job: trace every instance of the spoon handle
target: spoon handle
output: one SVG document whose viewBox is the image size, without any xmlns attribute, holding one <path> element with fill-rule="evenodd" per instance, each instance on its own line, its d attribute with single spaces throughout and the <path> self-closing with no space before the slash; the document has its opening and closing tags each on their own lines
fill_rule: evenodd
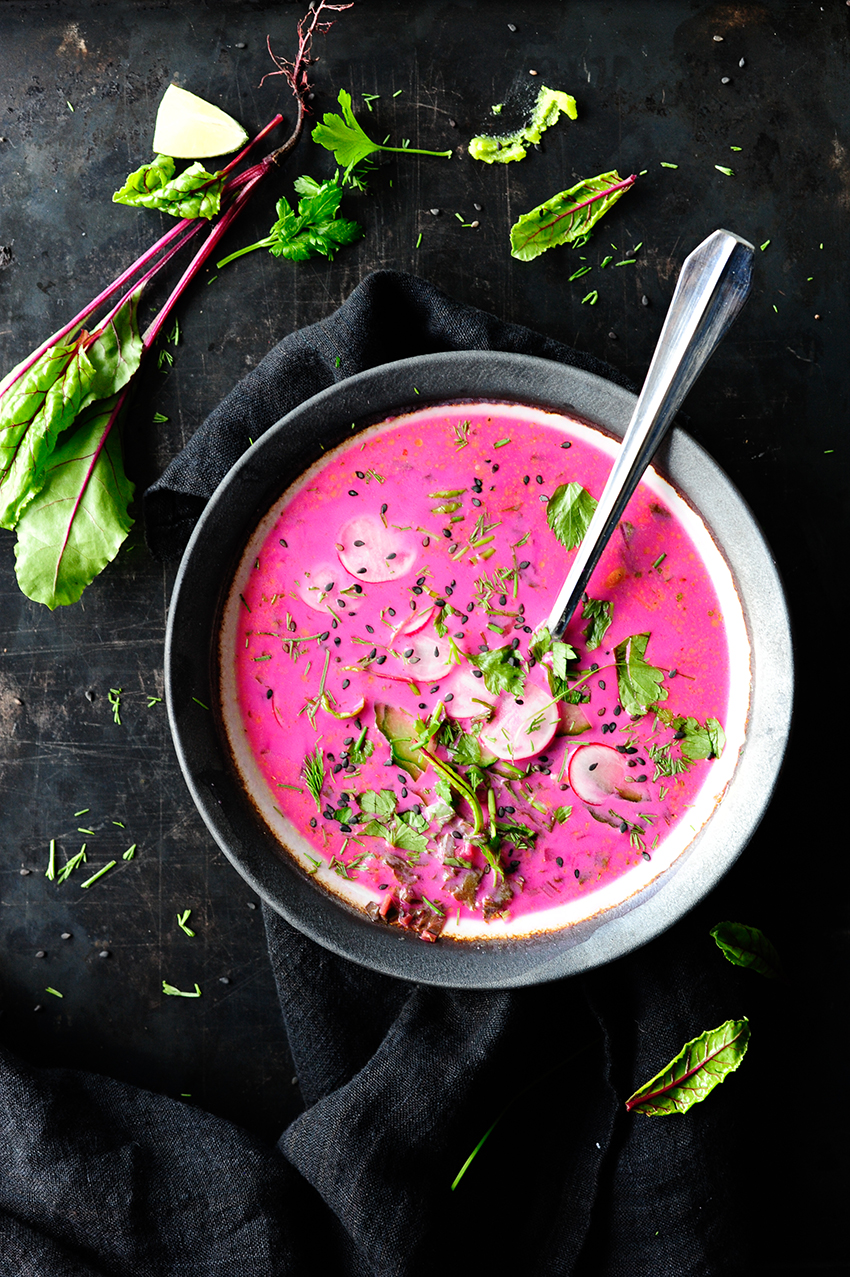
<svg viewBox="0 0 850 1277">
<path fill-rule="evenodd" d="M 754 249 L 749 242 L 725 230 L 717 230 L 694 249 L 685 261 L 638 401 L 593 517 L 546 624 L 554 638 L 561 639 L 606 544 L 622 516 L 629 499 L 690 388 L 744 304 L 750 290 Z"/>
</svg>

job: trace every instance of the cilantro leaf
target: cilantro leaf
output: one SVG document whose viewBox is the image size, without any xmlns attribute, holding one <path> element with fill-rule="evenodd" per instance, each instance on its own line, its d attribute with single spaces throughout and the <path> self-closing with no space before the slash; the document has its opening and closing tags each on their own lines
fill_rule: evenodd
<svg viewBox="0 0 850 1277">
<path fill-rule="evenodd" d="M 228 175 L 224 172 L 209 174 L 200 162 L 193 163 L 175 178 L 175 161 L 167 155 L 157 155 L 152 162 L 143 166 L 128 176 L 123 187 L 113 194 L 112 201 L 124 205 L 159 210 L 177 218 L 201 218 L 211 219 L 219 213 L 222 191 Z"/>
<path fill-rule="evenodd" d="M 583 602 L 582 615 L 583 619 L 589 620 L 590 624 L 584 632 L 588 650 L 593 650 L 601 645 L 606 633 L 612 622 L 613 602 L 588 598 Z"/>
<path fill-rule="evenodd" d="M 406 152 L 451 158 L 451 150 L 440 152 L 419 149 L 407 146 L 399 147 L 387 146 L 373 142 L 362 128 L 353 113 L 351 96 L 345 89 L 339 91 L 338 100 L 342 108 L 342 116 L 334 113 L 325 113 L 323 120 L 311 131 L 313 140 L 334 154 L 335 161 L 344 169 L 344 178 L 358 164 L 372 154 L 380 151 L 397 152 Z"/>
<path fill-rule="evenodd" d="M 501 648 L 468 656 L 469 661 L 482 671 L 485 687 L 490 693 L 495 694 L 505 691 L 515 695 L 521 695 L 524 689 L 525 675 L 520 666 L 513 664 L 514 649 L 508 645 Z"/>
<path fill-rule="evenodd" d="M 692 761 L 707 759 L 713 757 L 720 758 L 725 744 L 725 734 L 718 720 L 713 718 L 708 718 L 704 726 L 700 726 L 695 718 L 689 717 L 683 720 L 678 718 L 673 724 L 678 736 L 681 731 L 685 734 L 681 736 L 680 745 L 682 756 Z"/>
<path fill-rule="evenodd" d="M 551 634 L 546 626 L 541 626 L 532 637 L 529 644 L 529 652 L 537 661 L 541 660 L 542 656 L 551 650 L 553 641 Z"/>
<path fill-rule="evenodd" d="M 649 632 L 628 637 L 615 647 L 614 652 L 619 691 L 619 698 L 625 712 L 634 717 L 639 717 L 646 713 L 649 706 L 667 698 L 667 690 L 663 685 L 664 672 L 645 661 L 645 653 L 650 637 Z"/>
<path fill-rule="evenodd" d="M 558 680 L 567 680 L 568 676 L 567 669 L 568 662 L 577 660 L 577 654 L 570 645 L 556 640 L 552 645 L 552 670 Z"/>
<path fill-rule="evenodd" d="M 462 765 L 480 765 L 482 757 L 480 743 L 476 737 L 462 732 L 457 739 L 452 749 L 452 756 L 454 763 Z"/>
<path fill-rule="evenodd" d="M 438 799 L 442 800 L 443 803 L 451 807 L 452 803 L 452 792 L 450 786 L 442 777 L 438 776 L 435 783 L 434 788 L 435 793 Z"/>
<path fill-rule="evenodd" d="M 568 551 L 578 546 L 586 533 L 597 506 L 597 501 L 578 483 L 572 482 L 558 487 L 547 504 L 547 522 L 557 538 Z"/>
<path fill-rule="evenodd" d="M 217 263 L 218 269 L 248 253 L 260 248 L 266 248 L 276 257 L 299 261 L 321 254 L 332 259 L 335 251 L 342 245 L 349 244 L 361 237 L 363 232 L 358 223 L 339 218 L 338 213 L 343 191 L 336 177 L 320 184 L 310 177 L 303 176 L 296 179 L 294 186 L 301 196 L 297 215 L 285 198 L 281 198 L 276 205 L 278 219 L 264 238 L 231 254 Z"/>
<path fill-rule="evenodd" d="M 571 188 L 557 194 L 519 218 L 510 231 L 511 255 L 519 260 L 530 261 L 551 247 L 565 244 L 589 233 L 594 225 L 635 182 L 636 174 L 622 180 L 616 170 L 588 179 L 584 179 Z"/>
</svg>

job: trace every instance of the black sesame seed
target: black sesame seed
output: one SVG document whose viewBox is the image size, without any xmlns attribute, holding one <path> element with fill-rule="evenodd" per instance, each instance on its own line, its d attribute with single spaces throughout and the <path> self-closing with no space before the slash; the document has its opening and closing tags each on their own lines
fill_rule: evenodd
<svg viewBox="0 0 850 1277">
<path fill-rule="evenodd" d="M 387 658 L 385 654 L 383 654 L 377 658 L 376 664 L 381 665 L 385 663 Z"/>
<path fill-rule="evenodd" d="M 359 584 L 355 584 L 353 588 L 355 592 L 355 593 L 360 594 L 362 593 L 362 588 Z"/>
<path fill-rule="evenodd" d="M 531 566 L 529 561 L 526 560 L 519 563 L 518 566 L 520 570 L 527 570 Z"/>
<path fill-rule="evenodd" d="M 491 472 L 496 474 L 499 470 L 499 465 L 497 464 L 493 464 L 491 468 Z"/>
<path fill-rule="evenodd" d="M 413 648 L 409 648 L 403 651 L 403 655 L 406 659 L 413 655 L 414 650 Z"/>
<path fill-rule="evenodd" d="M 394 608 L 390 607 L 387 610 L 389 614 L 390 615 L 394 617 L 396 615 L 396 611 Z"/>
<path fill-rule="evenodd" d="M 450 539 L 452 535 L 451 529 L 445 528 L 441 530 L 443 536 Z"/>
<path fill-rule="evenodd" d="M 614 707 L 613 712 L 615 716 L 619 716 L 622 712 L 622 706 L 618 704 Z"/>
<path fill-rule="evenodd" d="M 281 538 L 278 543 L 283 547 L 288 548 L 287 541 Z"/>
<path fill-rule="evenodd" d="M 479 670 L 472 670 L 473 676 L 479 679 L 483 678 L 483 672 Z"/>
<path fill-rule="evenodd" d="M 503 594 L 499 596 L 498 602 L 500 606 L 504 606 L 507 601 L 507 595 Z"/>
<path fill-rule="evenodd" d="M 451 835 L 454 839 L 458 841 L 462 840 L 462 834 L 457 830 L 453 830 Z"/>
<path fill-rule="evenodd" d="M 387 513 L 388 507 L 389 506 L 385 503 L 386 504 L 382 504 L 380 512 L 382 515 Z"/>
<path fill-rule="evenodd" d="M 362 540 L 355 540 L 353 543 L 354 547 L 361 547 L 365 545 L 365 542 Z"/>
<path fill-rule="evenodd" d="M 648 776 L 645 774 L 641 774 L 635 778 L 637 783 L 646 783 L 648 780 Z"/>
<path fill-rule="evenodd" d="M 480 507 L 482 503 L 477 498 L 473 497 L 472 500 L 472 504 L 477 507 Z"/>
<path fill-rule="evenodd" d="M 445 587 L 444 593 L 450 597 L 453 593 L 453 587 L 451 586 L 447 586 L 449 587 Z"/>
<path fill-rule="evenodd" d="M 340 831 L 346 834 L 352 833 L 352 828 L 350 825 L 340 823 Z"/>
<path fill-rule="evenodd" d="M 577 868 L 575 869 L 574 870 L 574 876 L 577 880 L 580 876 L 580 872 L 578 868 Z"/>
<path fill-rule="evenodd" d="M 514 651 L 519 647 L 519 639 L 515 637 L 511 640 L 511 646 Z"/>
<path fill-rule="evenodd" d="M 470 602 L 466 607 L 466 609 L 467 613 L 471 613 L 474 609 L 475 606 L 473 602 Z"/>
<path fill-rule="evenodd" d="M 527 486 L 530 482 L 530 477 L 529 475 L 525 475 L 522 480 L 523 484 Z"/>
<path fill-rule="evenodd" d="M 373 647 L 370 651 L 367 659 L 372 660 L 377 656 L 377 648 Z"/>
<path fill-rule="evenodd" d="M 521 706 L 524 704 L 524 700 L 520 698 L 515 698 L 515 702 L 516 704 Z"/>
<path fill-rule="evenodd" d="M 602 691 L 606 690 L 606 682 L 603 680 L 599 680 L 598 686 Z"/>
<path fill-rule="evenodd" d="M 421 541 L 422 546 L 427 548 L 430 544 L 430 537 L 425 536 Z"/>
<path fill-rule="evenodd" d="M 592 771 L 596 769 L 598 765 L 598 763 L 592 763 L 587 770 Z"/>
<path fill-rule="evenodd" d="M 459 631 L 454 633 L 453 637 L 456 639 L 464 639 L 464 631 Z"/>
<path fill-rule="evenodd" d="M 526 625 L 522 627 L 524 633 L 528 634 L 532 633 L 532 631 L 531 627 Z"/>
<path fill-rule="evenodd" d="M 543 479 L 542 475 L 537 474 L 536 479 L 537 484 L 542 485 L 543 483 Z"/>
<path fill-rule="evenodd" d="M 387 561 L 389 561 L 394 560 L 397 556 L 396 552 L 392 552 L 387 556 L 386 557 Z"/>
<path fill-rule="evenodd" d="M 323 631 L 319 637 L 320 641 L 327 641 L 330 635 L 330 631 Z"/>
<path fill-rule="evenodd" d="M 438 608 L 445 608 L 446 604 L 446 600 L 442 598 L 438 598 L 434 600 L 434 605 Z"/>
<path fill-rule="evenodd" d="M 418 708 L 422 709 L 426 709 L 427 707 L 426 703 L 423 702 L 418 704 Z"/>
<path fill-rule="evenodd" d="M 266 692 L 266 698 L 270 700 L 273 696 L 273 690 L 272 688 L 268 688 Z"/>
<path fill-rule="evenodd" d="M 571 446 L 571 442 L 569 441 L 565 441 L 559 446 L 563 449 L 569 449 Z"/>
<path fill-rule="evenodd" d="M 563 866 L 563 859 L 561 856 L 557 856 L 555 859 L 557 865 L 562 868 Z"/>
<path fill-rule="evenodd" d="M 651 856 L 647 851 L 643 851 L 642 856 L 645 861 L 651 861 Z"/>
<path fill-rule="evenodd" d="M 361 480 L 365 480 L 365 473 L 357 469 L 355 472 L 357 478 Z"/>
<path fill-rule="evenodd" d="M 367 624 L 366 624 L 365 628 L 368 633 L 372 634 L 374 633 L 374 629 L 371 625 Z"/>
<path fill-rule="evenodd" d="M 590 668 L 592 672 L 598 671 L 599 667 L 598 663 L 593 663 Z"/>
<path fill-rule="evenodd" d="M 335 646 L 339 647 L 341 644 L 341 638 L 338 636 L 336 636 L 333 641 Z"/>
<path fill-rule="evenodd" d="M 435 694 L 439 692 L 439 685 L 435 685 L 430 688 L 430 694 Z"/>
<path fill-rule="evenodd" d="M 405 785 L 406 777 L 402 774 L 397 774 L 397 780 L 401 785 Z"/>
<path fill-rule="evenodd" d="M 360 574 L 365 574 L 367 570 L 366 566 L 361 568 L 357 570 L 359 575 Z"/>
<path fill-rule="evenodd" d="M 349 681 L 347 678 L 343 680 L 342 685 L 343 690 L 347 689 L 348 688 L 350 684 L 350 679 Z"/>
<path fill-rule="evenodd" d="M 415 585 L 417 586 L 412 587 L 412 592 L 417 595 L 420 595 L 424 592 L 421 586 Z"/>
<path fill-rule="evenodd" d="M 447 703 L 453 701 L 454 697 L 453 693 L 449 693 L 444 697 L 444 701 Z"/>
<path fill-rule="evenodd" d="M 358 494 L 357 490 L 352 489 L 347 493 L 351 496 L 356 497 Z"/>
</svg>

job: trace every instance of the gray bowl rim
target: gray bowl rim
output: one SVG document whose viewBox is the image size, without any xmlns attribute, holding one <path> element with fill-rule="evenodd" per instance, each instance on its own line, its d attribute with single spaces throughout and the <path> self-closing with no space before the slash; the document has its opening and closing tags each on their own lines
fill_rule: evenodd
<svg viewBox="0 0 850 1277">
<path fill-rule="evenodd" d="M 433 404 L 484 401 L 524 404 L 576 416 L 622 438 L 637 397 L 591 372 L 531 356 L 499 352 L 441 352 L 378 366 L 334 384 L 289 412 L 248 449 L 219 485 L 194 529 L 176 576 L 168 616 L 165 649 L 166 700 L 174 745 L 187 786 L 213 838 L 249 886 L 274 910 L 321 946 L 373 970 L 419 983 L 463 988 L 507 988 L 553 980 L 607 963 L 644 944 L 677 921 L 715 886 L 750 840 L 767 807 L 778 776 L 790 728 L 793 694 L 792 644 L 787 607 L 775 562 L 753 515 L 727 476 L 703 449 L 680 428 L 671 430 L 653 464 L 701 515 L 730 566 L 738 588 L 751 645 L 752 685 L 747 735 L 732 781 L 707 826 L 673 868 L 630 902 L 565 930 L 521 939 L 427 944 L 399 929 L 376 924 L 315 885 L 281 849 L 241 788 L 215 713 L 218 618 L 223 594 L 254 525 L 288 485 L 326 449 L 351 436 L 351 422 L 364 426 Z"/>
</svg>

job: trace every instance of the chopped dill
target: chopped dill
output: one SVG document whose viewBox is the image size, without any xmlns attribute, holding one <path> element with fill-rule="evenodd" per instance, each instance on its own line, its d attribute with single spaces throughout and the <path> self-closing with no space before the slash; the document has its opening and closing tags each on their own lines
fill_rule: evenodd
<svg viewBox="0 0 850 1277">
<path fill-rule="evenodd" d="M 307 786 L 316 804 L 317 810 L 321 811 L 321 792 L 325 778 L 325 774 L 322 748 L 318 743 L 315 750 L 307 755 L 304 760 L 302 771 Z"/>
</svg>

